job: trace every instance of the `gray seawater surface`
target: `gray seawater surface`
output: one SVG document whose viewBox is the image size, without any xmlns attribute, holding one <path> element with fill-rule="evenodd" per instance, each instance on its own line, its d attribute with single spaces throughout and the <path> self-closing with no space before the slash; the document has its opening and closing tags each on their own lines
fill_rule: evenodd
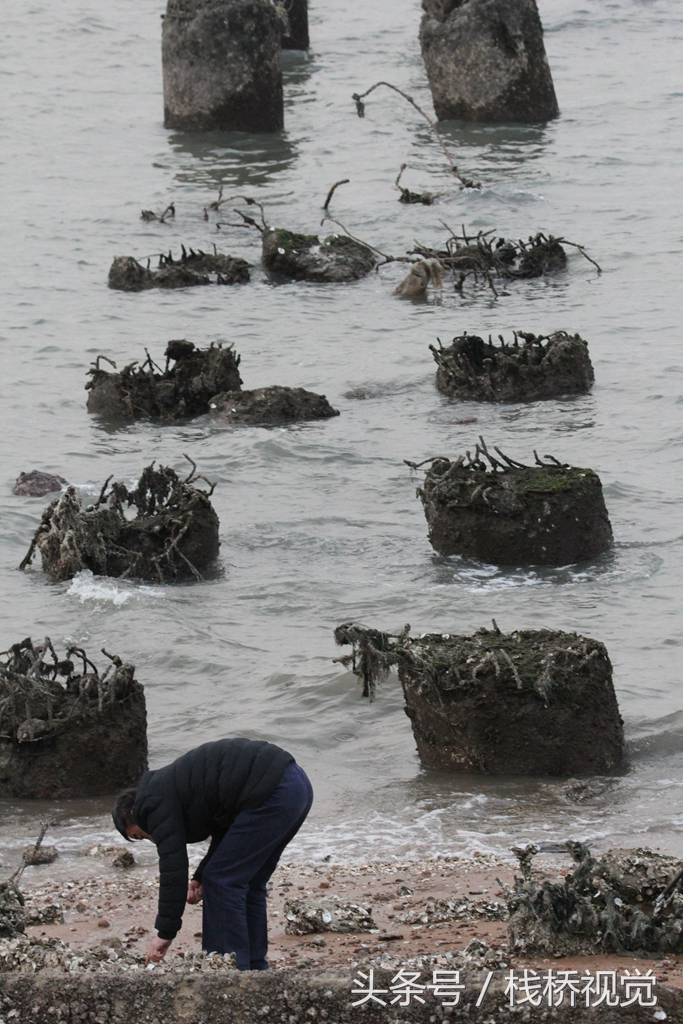
<svg viewBox="0 0 683 1024">
<path fill-rule="evenodd" d="M 318 801 L 293 853 L 339 859 L 506 850 L 514 840 L 560 837 L 658 845 L 683 853 L 683 716 L 680 683 L 683 540 L 680 167 L 683 162 L 683 88 L 680 77 L 683 14 L 676 0 L 540 3 L 562 117 L 545 127 L 442 127 L 464 170 L 486 183 L 482 192 L 457 192 L 438 146 L 415 112 L 387 91 L 372 94 L 364 121 L 356 118 L 350 94 L 384 77 L 431 105 L 417 41 L 418 0 L 312 4 L 312 55 L 286 58 L 286 131 L 278 137 L 193 137 L 163 130 L 159 47 L 161 2 L 5 1 L 0 45 L 3 314 L 0 325 L 4 411 L 0 532 L 2 647 L 28 634 L 113 650 L 134 661 L 147 693 L 153 767 L 209 738 L 239 733 L 272 739 L 291 749 L 314 778 Z M 421 769 L 395 679 L 381 686 L 376 704 L 363 702 L 355 679 L 334 663 L 333 626 L 352 618 L 389 630 L 410 622 L 415 630 L 471 631 L 495 618 L 503 628 L 543 626 L 581 630 L 608 644 L 626 727 L 631 767 L 598 797 L 579 805 L 567 801 L 562 781 L 451 777 Z M 401 460 L 463 451 L 480 433 L 522 459 L 536 447 L 601 473 L 617 541 L 614 551 L 595 565 L 548 571 L 505 571 L 432 554 L 412 475 Z M 214 579 L 186 586 L 145 586 L 86 576 L 53 585 L 39 571 L 15 572 L 47 500 L 11 497 L 11 483 L 20 470 L 36 467 L 59 472 L 94 495 L 109 472 L 132 480 L 153 457 L 180 467 L 186 451 L 217 484 L 215 500 L 222 527 L 222 561 Z M 345 225 L 389 253 L 403 253 L 415 238 L 434 244 L 445 238 L 439 221 L 518 236 L 545 229 L 583 243 L 605 269 L 601 277 L 576 253 L 567 273 L 545 281 L 513 284 L 496 302 L 486 290 L 445 291 L 421 305 L 400 302 L 390 294 L 403 272 L 394 264 L 352 286 L 270 285 L 258 265 L 258 239 L 248 231 L 205 224 L 201 210 L 218 192 L 245 193 L 265 202 L 271 222 L 316 231 L 327 187 L 342 176 L 353 180 L 334 197 L 333 212 Z M 223 429 L 202 420 L 178 428 L 140 424 L 111 432 L 85 413 L 86 366 L 100 352 L 124 363 L 183 335 L 202 345 L 223 338 L 241 351 L 246 387 L 280 382 L 324 391 L 341 412 L 339 419 L 287 429 Z M 429 343 L 464 331 L 508 331 L 579 330 L 590 342 L 597 380 L 593 394 L 574 400 L 505 407 L 450 403 L 435 391 Z M 113 254 L 146 255 L 181 243 L 207 247 L 212 241 L 256 263 L 251 286 L 130 295 L 107 290 L 106 274 Z M 58 843 L 73 854 L 110 832 L 105 801 L 63 804 Z M 48 807 L 1 803 L 0 857 L 9 864 Z M 402 161 L 410 165 L 405 184 L 447 193 L 434 208 L 401 206 L 391 184 Z M 179 213 L 172 226 L 141 223 L 141 206 L 160 210 L 173 198 Z"/>
</svg>

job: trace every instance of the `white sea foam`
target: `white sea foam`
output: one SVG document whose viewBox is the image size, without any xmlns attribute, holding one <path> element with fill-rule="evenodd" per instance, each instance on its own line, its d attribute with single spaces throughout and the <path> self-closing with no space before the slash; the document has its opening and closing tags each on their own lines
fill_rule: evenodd
<svg viewBox="0 0 683 1024">
<path fill-rule="evenodd" d="M 83 570 L 74 577 L 67 593 L 70 596 L 78 597 L 82 603 L 89 601 L 99 601 L 108 602 L 117 607 L 125 604 L 132 600 L 143 600 L 151 598 L 164 598 L 164 590 L 144 585 L 119 581 L 108 577 L 97 577 L 89 570 Z"/>
</svg>

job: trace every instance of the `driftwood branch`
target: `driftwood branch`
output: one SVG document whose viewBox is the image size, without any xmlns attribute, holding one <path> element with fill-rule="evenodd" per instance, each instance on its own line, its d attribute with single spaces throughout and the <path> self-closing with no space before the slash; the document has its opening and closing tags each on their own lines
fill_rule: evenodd
<svg viewBox="0 0 683 1024">
<path fill-rule="evenodd" d="M 324 212 L 328 210 L 330 203 L 337 188 L 341 186 L 350 182 L 350 179 L 342 179 L 334 183 L 329 190 L 323 207 Z"/>
<path fill-rule="evenodd" d="M 358 116 L 362 118 L 365 116 L 365 105 L 363 100 L 378 88 L 385 87 L 395 92 L 408 102 L 420 115 L 428 125 L 441 149 L 449 165 L 451 171 L 461 184 L 463 188 L 481 188 L 481 184 L 465 177 L 461 174 L 453 157 L 439 133 L 437 124 L 417 103 L 411 96 L 391 83 L 384 81 L 378 81 L 362 93 L 353 93 L 352 97 L 355 103 Z"/>
</svg>

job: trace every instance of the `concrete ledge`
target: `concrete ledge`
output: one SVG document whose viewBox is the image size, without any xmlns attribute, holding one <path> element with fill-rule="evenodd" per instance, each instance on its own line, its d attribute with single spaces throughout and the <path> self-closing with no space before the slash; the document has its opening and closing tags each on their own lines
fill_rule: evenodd
<svg viewBox="0 0 683 1024">
<path fill-rule="evenodd" d="M 334 1024 L 391 1024 L 448 1021 L 487 1024 L 538 1022 L 621 1024 L 643 1024 L 650 1021 L 683 1022 L 683 990 L 656 986 L 657 1006 L 577 1007 L 536 1008 L 522 1003 L 511 1009 L 505 991 L 506 973 L 496 973 L 479 1009 L 475 1006 L 485 976 L 462 975 L 465 988 L 458 1007 L 447 1007 L 427 992 L 424 1004 L 413 1001 L 410 1006 L 351 1005 L 358 995 L 352 996 L 354 974 L 291 971 L 255 973 L 228 972 L 179 975 L 148 972 L 95 973 L 67 975 L 45 971 L 35 976 L 17 973 L 0 974 L 0 1024 L 205 1024 L 302 1024 L 324 1021 Z M 393 972 L 375 971 L 375 988 L 389 988 Z"/>
</svg>

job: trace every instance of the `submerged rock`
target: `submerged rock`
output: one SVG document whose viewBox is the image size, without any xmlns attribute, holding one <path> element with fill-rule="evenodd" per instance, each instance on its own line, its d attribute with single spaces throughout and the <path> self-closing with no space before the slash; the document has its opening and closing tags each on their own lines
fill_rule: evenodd
<svg viewBox="0 0 683 1024">
<path fill-rule="evenodd" d="M 556 460 L 538 461 L 531 467 L 509 459 L 496 449 L 497 457 L 492 457 L 481 438 L 473 454 L 453 461 L 443 457 L 433 460 L 417 493 L 422 501 L 433 548 L 442 555 L 460 555 L 496 565 L 546 565 L 563 566 L 593 559 L 611 547 L 613 536 L 599 477 L 593 470 L 561 464 Z"/>
<path fill-rule="evenodd" d="M 210 500 L 213 484 L 207 493 L 193 485 L 197 478 L 195 466 L 185 480 L 180 479 L 173 469 L 152 464 L 143 471 L 136 487 L 132 491 L 122 482 L 106 481 L 95 505 L 85 506 L 72 486 L 47 508 L 20 568 L 24 569 L 31 562 L 36 550 L 41 554 L 43 570 L 53 581 L 66 580 L 86 568 L 97 575 L 144 579 L 163 582 L 193 578 L 202 579 L 201 572 L 216 559 L 219 549 L 218 529 L 219 522 Z"/>
<path fill-rule="evenodd" d="M 483 629 L 468 637 L 441 633 L 410 637 L 410 626 L 396 636 L 347 622 L 335 629 L 336 643 L 353 645 L 353 655 L 343 659 L 364 682 L 364 695 L 373 696 L 376 683 L 396 665 L 420 758 L 425 767 L 504 775 L 589 775 L 615 771 L 623 762 L 623 727 L 613 686 L 611 662 L 604 645 L 590 638 L 560 631 L 526 630 L 505 634 L 497 629 Z"/>
<path fill-rule="evenodd" d="M 232 423 L 274 425 L 335 417 L 340 413 L 332 407 L 325 396 L 300 388 L 273 386 L 247 391 L 235 391 L 217 395 L 211 401 L 212 412 L 221 419 Z"/>
<path fill-rule="evenodd" d="M 310 44 L 309 33 L 308 0 L 288 0 L 286 7 L 287 26 L 282 41 L 282 49 L 301 50 L 307 50 Z"/>
<path fill-rule="evenodd" d="M 637 952 L 643 954 L 679 953 L 683 951 L 683 895 L 680 890 L 683 862 L 647 849 L 613 850 L 600 857 L 593 857 L 586 846 L 576 841 L 563 844 L 531 845 L 514 851 L 519 859 L 522 873 L 507 896 L 510 913 L 509 936 L 513 949 L 530 953 L 562 955 Z M 560 852 L 563 848 L 572 856 L 574 867 L 560 882 L 534 877 L 532 860 L 540 852 Z"/>
<path fill-rule="evenodd" d="M 375 267 L 377 260 L 375 254 L 365 245 L 345 235 L 331 235 L 322 240 L 319 236 L 294 233 L 281 228 L 266 228 L 262 236 L 263 263 L 268 273 L 285 278 L 321 282 L 342 282 L 354 280 L 364 277 Z"/>
<path fill-rule="evenodd" d="M 13 488 L 13 493 L 18 496 L 42 497 L 49 493 L 60 490 L 69 483 L 61 476 L 36 470 L 21 472 L 18 477 Z"/>
<path fill-rule="evenodd" d="M 162 31 L 162 54 L 165 128 L 201 132 L 213 130 L 228 131 L 275 132 L 284 126 L 282 74 L 280 64 L 282 24 L 275 5 L 268 0 L 168 0 Z"/>
<path fill-rule="evenodd" d="M 227 285 L 246 283 L 250 280 L 249 265 L 245 260 L 216 252 L 211 254 L 182 247 L 182 255 L 175 259 L 170 252 L 159 257 L 157 269 L 151 269 L 148 260 L 145 266 L 132 256 L 115 256 L 108 275 L 108 286 L 114 290 L 139 291 L 155 288 L 172 289 L 214 284 Z"/>
<path fill-rule="evenodd" d="M 464 334 L 453 339 L 449 346 L 430 347 L 437 365 L 436 386 L 443 393 L 453 398 L 500 402 L 533 401 L 589 392 L 594 380 L 594 373 L 586 342 L 577 334 L 573 335 L 560 331 L 548 336 L 539 336 L 525 332 L 514 332 L 514 342 L 508 343 L 500 336 L 498 347 L 489 337 L 488 342 L 475 335 Z"/>
<path fill-rule="evenodd" d="M 544 44 L 543 31 L 536 0 L 422 0 L 424 12 L 420 29 L 420 42 L 438 120 L 457 119 L 478 122 L 541 122 L 558 116 L 559 110 Z"/>
<path fill-rule="evenodd" d="M 370 909 L 351 902 L 343 902 L 330 897 L 317 899 L 309 898 L 287 901 L 284 906 L 284 914 L 286 921 L 285 931 L 289 934 L 298 935 L 325 932 L 347 933 L 352 932 L 365 932 L 377 929 Z"/>
<path fill-rule="evenodd" d="M 241 388 L 240 357 L 231 346 L 211 345 L 203 351 L 187 340 L 171 340 L 166 347 L 166 364 L 163 370 L 154 364 L 149 355 L 143 363 L 133 362 L 115 373 L 100 367 L 100 356 L 89 370 L 87 410 L 112 420 L 129 420 L 148 418 L 169 422 L 176 421 L 208 413 L 210 400 L 217 392 Z"/>
<path fill-rule="evenodd" d="M 49 639 L 35 644 L 28 638 L 10 647 L 0 660 L 0 797 L 27 799 L 75 798 L 111 793 L 135 782 L 147 766 L 146 709 L 143 687 L 135 680 L 135 667 L 112 655 L 107 669 L 103 674 L 81 648 L 69 647 L 64 657 L 59 657 Z"/>
</svg>

